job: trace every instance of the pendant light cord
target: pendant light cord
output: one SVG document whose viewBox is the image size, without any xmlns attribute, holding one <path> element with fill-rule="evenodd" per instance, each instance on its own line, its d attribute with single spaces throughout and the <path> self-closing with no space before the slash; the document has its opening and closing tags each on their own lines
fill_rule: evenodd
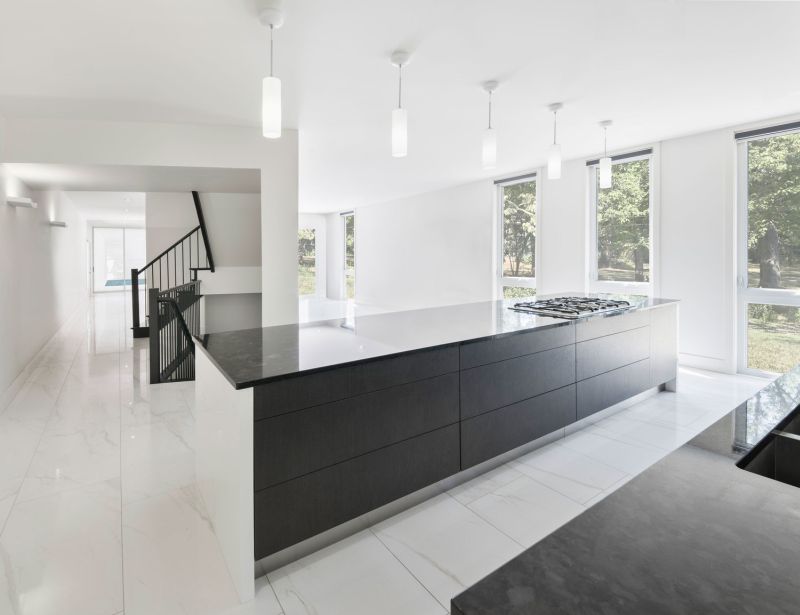
<svg viewBox="0 0 800 615">
<path fill-rule="evenodd" d="M 489 110 L 488 125 L 488 129 L 492 130 L 492 96 L 493 92 L 489 90 Z"/>
<path fill-rule="evenodd" d="M 607 157 L 607 128 L 608 127 L 604 126 L 604 157 Z"/>
<path fill-rule="evenodd" d="M 398 77 L 399 81 L 398 86 L 398 109 L 402 109 L 402 64 L 398 64 Z"/>
<path fill-rule="evenodd" d="M 274 76 L 273 66 L 274 60 L 274 49 L 273 38 L 274 26 L 270 23 L 270 77 Z"/>
<path fill-rule="evenodd" d="M 553 142 L 554 145 L 557 144 L 557 110 L 553 110 L 554 118 L 554 124 L 553 133 L 554 137 Z"/>
</svg>

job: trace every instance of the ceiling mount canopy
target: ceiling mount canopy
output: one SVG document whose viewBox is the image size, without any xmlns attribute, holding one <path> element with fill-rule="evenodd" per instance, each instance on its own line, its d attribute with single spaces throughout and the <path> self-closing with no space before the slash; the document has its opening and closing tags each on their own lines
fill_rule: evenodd
<svg viewBox="0 0 800 615">
<path fill-rule="evenodd" d="M 280 28 L 284 22 L 284 17 L 282 9 L 282 3 L 278 0 L 260 0 L 259 5 L 259 20 L 264 26 L 269 28 L 269 75 L 262 80 L 262 131 L 264 137 L 274 139 L 281 137 L 282 129 L 282 92 L 280 79 L 274 76 L 274 30 Z"/>
</svg>

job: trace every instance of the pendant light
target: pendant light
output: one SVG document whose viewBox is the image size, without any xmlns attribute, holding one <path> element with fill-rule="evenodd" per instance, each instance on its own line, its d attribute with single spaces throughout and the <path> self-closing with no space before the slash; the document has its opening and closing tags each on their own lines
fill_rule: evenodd
<svg viewBox="0 0 800 615">
<path fill-rule="evenodd" d="M 282 129 L 282 95 L 280 79 L 274 76 L 274 30 L 280 28 L 283 24 L 283 14 L 278 4 L 268 3 L 261 11 L 259 16 L 262 24 L 269 28 L 269 60 L 270 66 L 269 75 L 263 79 L 262 88 L 262 130 L 264 138 L 276 139 L 281 137 Z"/>
<path fill-rule="evenodd" d="M 561 148 L 557 141 L 557 112 L 563 107 L 562 103 L 552 103 L 548 108 L 553 114 L 553 142 L 548 151 L 548 158 L 547 165 L 548 179 L 559 179 L 561 176 L 562 161 Z"/>
<path fill-rule="evenodd" d="M 599 123 L 603 130 L 604 148 L 604 154 L 599 163 L 599 185 L 601 189 L 612 188 L 612 160 L 607 153 L 607 128 L 612 125 L 612 120 L 606 120 Z"/>
<path fill-rule="evenodd" d="M 496 132 L 492 125 L 492 96 L 498 85 L 498 81 L 488 81 L 483 84 L 483 88 L 488 94 L 488 126 L 483 135 L 482 148 L 482 161 L 483 169 L 489 170 L 495 168 L 497 159 L 497 139 Z"/>
<path fill-rule="evenodd" d="M 391 132 L 392 144 L 392 157 L 407 157 L 408 141 L 408 125 L 407 110 L 402 107 L 402 69 L 408 63 L 409 55 L 406 51 L 398 50 L 391 55 L 391 63 L 398 68 L 398 101 L 397 108 L 392 111 L 392 128 Z"/>
</svg>

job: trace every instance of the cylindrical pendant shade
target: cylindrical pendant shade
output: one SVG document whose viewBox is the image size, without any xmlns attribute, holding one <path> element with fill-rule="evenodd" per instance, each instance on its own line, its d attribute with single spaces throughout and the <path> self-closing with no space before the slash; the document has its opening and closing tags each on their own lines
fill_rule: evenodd
<svg viewBox="0 0 800 615">
<path fill-rule="evenodd" d="M 392 157 L 405 157 L 407 154 L 408 136 L 407 131 L 407 110 L 400 108 L 392 110 Z"/>
<path fill-rule="evenodd" d="M 550 146 L 548 153 L 547 169 L 548 179 L 559 179 L 561 176 L 561 168 L 562 164 L 561 147 L 557 143 Z"/>
<path fill-rule="evenodd" d="M 491 169 L 495 168 L 497 159 L 497 141 L 495 129 L 489 128 L 484 131 L 482 146 L 482 163 L 484 169 Z"/>
<path fill-rule="evenodd" d="M 612 187 L 612 161 L 610 157 L 602 157 L 599 162 L 599 184 L 600 188 L 605 189 Z"/>
<path fill-rule="evenodd" d="M 281 88 L 281 82 L 279 78 L 275 77 L 265 77 L 263 80 L 262 97 L 262 120 L 263 136 L 267 138 L 281 138 L 282 113 Z"/>
</svg>

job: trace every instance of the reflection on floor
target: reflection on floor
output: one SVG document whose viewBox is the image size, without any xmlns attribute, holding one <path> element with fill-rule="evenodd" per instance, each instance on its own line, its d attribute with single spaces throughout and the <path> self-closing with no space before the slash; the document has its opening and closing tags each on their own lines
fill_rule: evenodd
<svg viewBox="0 0 800 615">
<path fill-rule="evenodd" d="M 110 294 L 97 297 L 48 344 L 20 392 L 0 414 L 0 614 L 116 615 L 203 614 L 245 615 L 344 614 L 350 615 L 447 613 L 451 597 L 602 498 L 688 439 L 763 386 L 765 381 L 682 369 L 677 393 L 663 393 L 442 494 L 414 508 L 259 580 L 256 602 L 239 606 L 194 481 L 192 384 L 147 385 L 147 346 L 131 339 L 125 317 L 127 294 Z"/>
</svg>

